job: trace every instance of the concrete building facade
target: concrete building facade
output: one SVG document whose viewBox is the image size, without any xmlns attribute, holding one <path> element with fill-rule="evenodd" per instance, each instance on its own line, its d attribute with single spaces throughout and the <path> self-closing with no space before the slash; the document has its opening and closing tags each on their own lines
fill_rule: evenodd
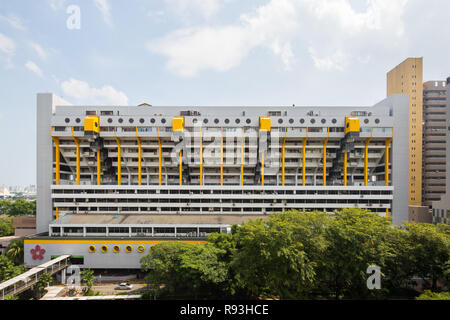
<svg viewBox="0 0 450 320">
<path fill-rule="evenodd" d="M 83 268 L 139 268 L 139 259 L 156 243 L 175 240 L 202 243 L 211 232 L 229 232 L 232 224 L 240 224 L 251 218 L 266 217 L 271 213 L 294 209 L 322 210 L 330 213 L 343 208 L 364 208 L 392 218 L 394 223 L 400 224 L 408 220 L 408 189 L 402 186 L 408 174 L 408 125 L 404 120 L 409 116 L 409 100 L 406 94 L 393 95 L 371 107 L 218 107 L 92 106 L 72 106 L 51 94 L 39 94 L 37 99 L 38 117 L 38 180 L 37 231 L 41 234 L 25 239 L 25 264 L 32 266 L 58 255 L 69 254 L 77 258 Z M 43 250 L 44 255 L 32 254 Z"/>
<path fill-rule="evenodd" d="M 423 121 L 424 125 L 423 136 L 423 205 L 430 208 L 433 201 L 439 201 L 442 195 L 445 194 L 446 182 L 446 112 L 447 108 L 446 101 L 446 81 L 428 81 L 423 84 Z"/>
<path fill-rule="evenodd" d="M 409 95 L 409 111 L 408 118 L 409 136 L 408 142 L 409 150 L 409 159 L 408 163 L 409 171 L 408 177 L 409 199 L 409 205 L 418 206 L 422 206 L 422 128 L 423 106 L 423 58 L 408 58 L 387 73 L 387 96 L 394 94 L 405 94 Z"/>
<path fill-rule="evenodd" d="M 446 192 L 441 197 L 439 201 L 432 202 L 432 219 L 433 223 L 449 223 L 450 205 L 450 183 L 446 183 Z M 446 114 L 446 119 L 445 128 L 443 132 L 444 136 L 446 139 L 446 159 L 450 159 L 450 139 L 448 139 L 450 132 L 450 115 L 448 111 Z M 447 111 L 450 106 L 450 91 L 449 93 L 450 85 L 450 76 L 446 82 L 446 103 Z M 450 181 L 450 161 L 446 161 L 445 172 L 446 177 L 446 181 Z"/>
</svg>

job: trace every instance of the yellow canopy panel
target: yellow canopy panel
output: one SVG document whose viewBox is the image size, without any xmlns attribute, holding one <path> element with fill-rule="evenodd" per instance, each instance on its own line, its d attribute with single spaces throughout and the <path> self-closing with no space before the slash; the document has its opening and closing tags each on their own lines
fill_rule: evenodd
<svg viewBox="0 0 450 320">
<path fill-rule="evenodd" d="M 174 117 L 172 123 L 173 127 L 173 131 L 184 131 L 184 117 Z"/>
<path fill-rule="evenodd" d="M 266 131 L 270 132 L 271 130 L 271 121 L 270 117 L 260 117 L 260 131 Z"/>
<path fill-rule="evenodd" d="M 345 117 L 345 134 L 346 134 L 350 132 L 359 132 L 360 130 L 360 119 L 355 117 Z"/>
<path fill-rule="evenodd" d="M 89 116 L 85 118 L 84 123 L 84 129 L 85 133 L 95 133 L 99 134 L 99 117 L 97 116 Z"/>
</svg>

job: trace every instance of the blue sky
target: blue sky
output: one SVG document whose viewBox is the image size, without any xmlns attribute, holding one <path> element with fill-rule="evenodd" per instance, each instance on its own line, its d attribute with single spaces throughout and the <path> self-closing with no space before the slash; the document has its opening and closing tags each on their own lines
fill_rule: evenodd
<svg viewBox="0 0 450 320">
<path fill-rule="evenodd" d="M 424 57 L 424 80 L 442 80 L 450 75 L 450 44 L 448 40 L 450 2 L 434 0 L 153 0 L 1 0 L 0 8 L 0 185 L 22 185 L 35 183 L 36 171 L 35 159 L 36 155 L 36 92 L 53 92 L 73 104 L 135 105 L 144 102 L 155 105 L 371 105 L 386 97 L 386 72 L 409 56 Z M 67 29 L 67 9 L 71 4 L 80 8 L 80 29 Z"/>
</svg>

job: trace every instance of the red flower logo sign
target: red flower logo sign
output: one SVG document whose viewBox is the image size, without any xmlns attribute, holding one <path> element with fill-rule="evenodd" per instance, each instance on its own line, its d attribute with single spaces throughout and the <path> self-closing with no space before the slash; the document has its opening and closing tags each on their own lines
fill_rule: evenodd
<svg viewBox="0 0 450 320">
<path fill-rule="evenodd" d="M 35 248 L 30 250 L 30 252 L 32 255 L 33 260 L 38 260 L 36 259 L 42 260 L 46 251 L 46 250 L 42 248 L 38 245 L 36 245 Z"/>
</svg>

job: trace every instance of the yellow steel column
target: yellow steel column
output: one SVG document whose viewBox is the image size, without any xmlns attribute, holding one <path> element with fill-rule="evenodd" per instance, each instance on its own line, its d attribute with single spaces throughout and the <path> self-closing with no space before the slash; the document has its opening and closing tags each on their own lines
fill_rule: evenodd
<svg viewBox="0 0 450 320">
<path fill-rule="evenodd" d="M 287 128 L 285 128 L 285 134 L 282 145 L 282 184 L 284 187 L 285 183 L 285 146 L 286 138 Z"/>
<path fill-rule="evenodd" d="M 343 176 L 344 180 L 344 186 L 347 186 L 347 152 L 345 152 L 344 155 L 344 172 Z"/>
<path fill-rule="evenodd" d="M 326 152 L 327 144 L 329 137 L 329 127 L 328 129 L 328 135 L 326 139 L 324 140 L 323 155 L 323 185 L 326 186 L 326 173 L 327 175 L 326 166 L 327 162 L 326 161 Z"/>
<path fill-rule="evenodd" d="M 261 185 L 264 186 L 264 152 L 262 152 L 261 159 Z"/>
<path fill-rule="evenodd" d="M 101 185 L 101 160 L 100 151 L 97 151 L 97 185 Z"/>
<path fill-rule="evenodd" d="M 163 184 L 162 183 L 162 153 L 161 140 L 159 136 L 159 128 L 157 128 L 158 147 L 159 161 L 159 185 Z"/>
<path fill-rule="evenodd" d="M 241 185 L 245 184 L 244 183 L 244 126 L 242 129 L 241 147 Z"/>
<path fill-rule="evenodd" d="M 200 174 L 199 179 L 200 177 L 200 185 L 203 185 L 203 158 L 202 135 L 202 129 L 200 126 Z"/>
<path fill-rule="evenodd" d="M 223 185 L 223 129 L 221 126 L 221 138 L 220 161 L 220 184 Z"/>
<path fill-rule="evenodd" d="M 58 212 L 59 210 L 57 206 L 55 209 L 55 218 L 58 219 L 59 217 L 59 213 Z"/>
<path fill-rule="evenodd" d="M 76 184 L 79 185 L 80 185 L 80 142 L 78 138 L 74 137 L 74 129 L 72 126 L 72 137 L 76 144 Z"/>
<path fill-rule="evenodd" d="M 385 186 L 388 186 L 389 184 L 389 146 L 392 140 L 392 138 L 387 138 L 385 142 Z"/>
<path fill-rule="evenodd" d="M 303 143 L 302 158 L 302 185 L 305 186 L 306 184 L 306 145 L 308 137 L 308 128 L 306 128 L 306 138 L 303 139 Z"/>
<path fill-rule="evenodd" d="M 117 177 L 118 185 L 121 185 L 121 143 L 119 138 L 117 138 L 116 131 L 116 127 L 114 130 L 115 134 L 115 138 L 117 143 L 117 153 L 118 151 L 117 158 Z"/>
<path fill-rule="evenodd" d="M 59 138 L 55 137 L 52 136 L 53 126 L 51 129 L 51 137 L 55 144 L 55 158 L 56 166 L 55 171 L 56 169 L 55 175 L 56 185 L 59 185 L 60 183 L 60 149 Z"/>
<path fill-rule="evenodd" d="M 181 187 L 182 183 L 182 152 L 180 149 L 179 156 L 179 184 Z"/>
<path fill-rule="evenodd" d="M 365 143 L 365 152 L 364 169 L 364 185 L 367 186 L 368 184 L 368 149 L 369 143 L 372 137 L 372 127 L 371 130 L 371 137 L 366 140 Z"/>
<path fill-rule="evenodd" d="M 142 153 L 141 140 L 138 136 L 138 127 L 136 127 L 136 136 L 138 144 L 138 185 L 141 185 L 142 183 L 141 174 L 142 176 L 142 166 L 141 168 L 142 162 Z"/>
</svg>

